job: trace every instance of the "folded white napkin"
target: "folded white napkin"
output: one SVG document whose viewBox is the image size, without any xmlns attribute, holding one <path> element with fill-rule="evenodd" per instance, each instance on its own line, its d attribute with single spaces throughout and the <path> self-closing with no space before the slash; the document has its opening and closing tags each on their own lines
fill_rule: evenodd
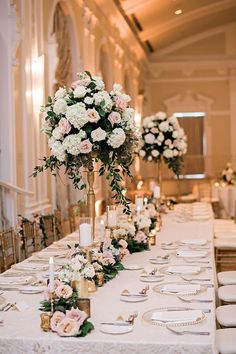
<svg viewBox="0 0 236 354">
<path fill-rule="evenodd" d="M 206 256 L 208 252 L 207 251 L 199 250 L 180 250 L 178 251 L 177 252 L 177 256 L 184 257 L 204 257 Z"/>
<path fill-rule="evenodd" d="M 198 284 L 166 284 L 165 286 L 164 284 L 160 291 L 163 292 L 168 292 L 182 294 L 188 294 L 186 293 L 196 294 L 200 289 L 200 285 Z"/>
<path fill-rule="evenodd" d="M 207 241 L 203 239 L 184 239 L 186 240 L 181 240 L 182 245 L 183 244 L 198 245 L 206 245 Z"/>
<path fill-rule="evenodd" d="M 170 273 L 187 274 L 196 274 L 200 272 L 201 268 L 198 266 L 169 266 L 166 271 Z"/>
<path fill-rule="evenodd" d="M 181 310 L 177 311 L 173 311 L 169 310 L 171 311 L 162 311 L 154 312 L 151 317 L 151 319 L 154 321 L 169 322 L 186 322 L 195 321 L 201 318 L 202 318 L 202 311 L 200 310 L 189 310 L 185 311 Z"/>
</svg>

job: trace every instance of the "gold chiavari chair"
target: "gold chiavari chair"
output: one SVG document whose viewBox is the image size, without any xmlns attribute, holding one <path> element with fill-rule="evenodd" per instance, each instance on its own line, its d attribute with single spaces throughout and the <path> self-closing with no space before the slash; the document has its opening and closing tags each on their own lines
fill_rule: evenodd
<svg viewBox="0 0 236 354">
<path fill-rule="evenodd" d="M 73 205 L 71 205 L 68 210 L 69 217 L 70 231 L 72 232 L 77 231 L 75 230 L 79 228 L 79 218 L 81 217 L 80 213 L 80 209 L 79 205 L 75 204 Z"/>
<path fill-rule="evenodd" d="M 41 243 L 37 234 L 36 230 L 36 226 L 35 222 L 25 221 L 24 221 L 22 225 L 22 233 L 23 245 L 23 249 L 25 253 L 25 257 L 27 258 L 31 256 L 32 254 L 33 253 L 39 250 L 41 246 Z"/>
<path fill-rule="evenodd" d="M 64 235 L 62 221 L 61 211 L 58 209 L 54 211 L 55 220 L 55 224 L 56 234 L 57 239 L 60 239 L 64 237 Z"/>
<path fill-rule="evenodd" d="M 16 263 L 16 259 L 15 240 L 15 236 L 13 228 L 8 230 L 0 233 L 1 250 L 2 256 L 2 260 L 3 270 L 5 271 L 11 267 L 12 265 Z"/>
<path fill-rule="evenodd" d="M 56 233 L 55 220 L 55 216 L 53 215 L 43 215 L 45 216 L 41 216 L 40 221 L 44 239 L 44 246 L 46 247 L 50 245 L 55 241 L 56 241 Z"/>
</svg>

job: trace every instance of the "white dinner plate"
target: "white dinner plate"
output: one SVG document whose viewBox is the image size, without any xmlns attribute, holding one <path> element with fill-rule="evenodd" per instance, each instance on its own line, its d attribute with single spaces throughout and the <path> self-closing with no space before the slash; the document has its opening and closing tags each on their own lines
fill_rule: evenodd
<svg viewBox="0 0 236 354">
<path fill-rule="evenodd" d="M 169 263 L 169 259 L 164 259 L 160 257 L 159 259 L 158 257 L 156 258 L 149 259 L 150 263 L 153 264 L 167 264 Z"/>
<path fill-rule="evenodd" d="M 128 333 L 132 331 L 133 329 L 133 325 L 124 325 L 126 326 L 118 325 L 104 325 L 106 324 L 102 325 L 101 324 L 100 331 L 106 334 L 113 334 L 115 335 Z"/>
<path fill-rule="evenodd" d="M 164 277 L 163 275 L 147 275 L 143 274 L 145 275 L 140 275 L 140 280 L 143 282 L 159 282 L 163 281 Z"/>
<path fill-rule="evenodd" d="M 121 301 L 125 302 L 129 302 L 133 303 L 146 301 L 148 298 L 148 296 L 122 296 L 121 294 L 120 299 Z"/>
<path fill-rule="evenodd" d="M 46 287 L 40 286 L 42 287 L 36 286 L 38 287 L 34 286 L 27 286 L 19 288 L 19 292 L 23 294 L 38 294 L 44 292 L 46 289 Z"/>
<path fill-rule="evenodd" d="M 126 271 L 127 270 L 139 270 L 143 268 L 143 266 L 136 264 L 123 264 L 123 265 Z"/>
</svg>

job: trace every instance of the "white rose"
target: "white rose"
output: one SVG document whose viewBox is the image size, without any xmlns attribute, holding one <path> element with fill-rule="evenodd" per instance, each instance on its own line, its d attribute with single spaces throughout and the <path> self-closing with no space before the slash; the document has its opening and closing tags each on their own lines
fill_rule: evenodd
<svg viewBox="0 0 236 354">
<path fill-rule="evenodd" d="M 169 149 L 165 149 L 167 150 L 164 150 L 163 155 L 165 157 L 168 159 L 168 158 L 172 158 L 173 156 L 173 151 Z"/>
<path fill-rule="evenodd" d="M 153 157 L 157 157 L 159 154 L 158 150 L 154 149 L 154 151 L 153 149 L 151 153 Z"/>
<path fill-rule="evenodd" d="M 167 119 L 169 120 L 171 124 L 173 124 L 177 123 L 177 119 L 176 116 L 173 115 Z"/>
<path fill-rule="evenodd" d="M 53 109 L 54 113 L 59 114 L 65 114 L 67 107 L 67 103 L 64 99 L 60 98 L 61 99 L 56 100 L 54 104 Z"/>
<path fill-rule="evenodd" d="M 84 104 L 91 105 L 93 102 L 93 97 L 85 97 L 84 101 L 86 103 Z"/>
<path fill-rule="evenodd" d="M 155 139 L 155 136 L 151 133 L 149 133 L 145 135 L 144 138 L 145 142 L 148 144 L 153 144 Z"/>
<path fill-rule="evenodd" d="M 98 121 L 99 119 L 100 121 L 100 116 L 97 111 L 93 108 L 94 109 L 88 109 L 87 111 L 88 121 L 92 123 L 97 123 Z"/>
<path fill-rule="evenodd" d="M 177 149 L 174 149 L 173 152 L 173 156 L 178 156 L 178 154 L 179 154 Z"/>
<path fill-rule="evenodd" d="M 107 143 L 109 145 L 113 147 L 114 148 L 119 148 L 125 141 L 126 137 L 125 133 L 122 128 L 115 128 L 110 135 L 108 140 Z"/>
<path fill-rule="evenodd" d="M 178 131 L 176 130 L 174 130 L 172 134 L 172 137 L 176 139 L 177 137 L 178 139 Z"/>
<path fill-rule="evenodd" d="M 100 127 L 96 129 L 97 130 L 92 131 L 91 135 L 92 139 L 94 142 L 99 141 L 105 140 L 105 139 L 107 135 L 106 131 L 102 129 Z"/>
<path fill-rule="evenodd" d="M 63 135 L 59 127 L 57 127 L 52 131 L 52 135 L 56 140 L 60 140 L 63 136 Z"/>
<path fill-rule="evenodd" d="M 169 128 L 169 123 L 166 121 L 164 121 L 160 123 L 158 128 L 160 128 L 158 129 L 164 132 L 167 132 Z"/>
<path fill-rule="evenodd" d="M 87 91 L 86 87 L 82 86 L 77 86 L 74 91 L 74 97 L 78 98 L 82 98 L 86 95 Z"/>
<path fill-rule="evenodd" d="M 66 117 L 71 124 L 76 128 L 79 129 L 85 125 L 88 121 L 88 119 L 87 112 L 83 103 L 77 103 L 75 104 L 67 107 L 66 112 Z"/>
<path fill-rule="evenodd" d="M 147 154 L 146 153 L 144 150 L 140 150 L 139 153 L 140 156 L 143 157 Z"/>
<path fill-rule="evenodd" d="M 65 88 L 60 87 L 56 92 L 55 94 L 55 98 L 56 100 L 59 99 L 64 98 L 66 96 L 67 92 Z"/>
<path fill-rule="evenodd" d="M 157 141 L 159 142 L 163 142 L 164 140 L 164 135 L 161 131 L 158 135 Z"/>
<path fill-rule="evenodd" d="M 152 156 L 148 156 L 148 161 L 152 161 Z"/>
</svg>

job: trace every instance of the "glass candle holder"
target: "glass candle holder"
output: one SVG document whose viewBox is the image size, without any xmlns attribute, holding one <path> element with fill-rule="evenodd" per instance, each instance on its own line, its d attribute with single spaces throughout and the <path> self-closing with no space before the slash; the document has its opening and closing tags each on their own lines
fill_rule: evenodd
<svg viewBox="0 0 236 354">
<path fill-rule="evenodd" d="M 79 219 L 79 241 L 80 247 L 88 247 L 92 245 L 93 241 L 93 227 L 92 218 L 90 217 L 84 217 Z"/>
<path fill-rule="evenodd" d="M 107 227 L 111 229 L 112 229 L 116 228 L 117 224 L 117 213 L 116 206 L 112 205 L 111 206 L 107 206 Z"/>
</svg>

